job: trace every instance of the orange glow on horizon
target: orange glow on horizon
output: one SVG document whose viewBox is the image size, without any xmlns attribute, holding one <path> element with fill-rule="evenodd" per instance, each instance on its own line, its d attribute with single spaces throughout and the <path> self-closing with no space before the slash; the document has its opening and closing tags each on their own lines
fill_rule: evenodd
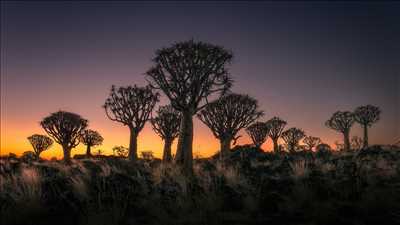
<svg viewBox="0 0 400 225">
<path fill-rule="evenodd" d="M 10 153 L 15 153 L 16 155 L 20 155 L 25 151 L 31 151 L 32 147 L 26 137 L 27 137 L 35 133 L 41 134 L 45 134 L 38 123 L 21 124 L 2 120 L 2 128 L 1 141 L 0 155 L 7 155 Z M 95 154 L 100 149 L 104 155 L 113 155 L 112 148 L 117 145 L 122 145 L 128 148 L 129 138 L 129 132 L 125 127 L 115 123 L 113 129 L 103 126 L 99 126 L 92 128 L 98 130 L 104 138 L 104 143 L 100 146 L 96 146 L 92 148 L 92 154 Z M 209 157 L 216 153 L 219 149 L 219 142 L 203 124 L 195 123 L 193 150 L 193 155 L 200 157 Z M 143 151 L 152 151 L 155 157 L 162 158 L 163 142 L 152 130 L 150 125 L 146 124 L 145 128 L 143 129 L 138 138 L 138 156 Z M 41 158 L 49 159 L 53 157 L 60 159 L 63 157 L 61 145 L 54 143 L 49 149 L 41 154 Z M 238 141 L 238 145 L 248 144 L 252 143 L 250 139 L 243 130 L 239 134 L 243 136 Z M 71 151 L 72 156 L 76 154 L 85 154 L 87 147 L 81 144 Z M 270 138 L 267 141 L 261 148 L 265 151 L 272 151 L 272 142 Z M 175 153 L 177 141 L 177 138 L 173 144 L 173 154 Z M 7 128 L 12 127 L 15 129 L 3 129 L 5 128 L 4 124 L 7 124 Z"/>
</svg>

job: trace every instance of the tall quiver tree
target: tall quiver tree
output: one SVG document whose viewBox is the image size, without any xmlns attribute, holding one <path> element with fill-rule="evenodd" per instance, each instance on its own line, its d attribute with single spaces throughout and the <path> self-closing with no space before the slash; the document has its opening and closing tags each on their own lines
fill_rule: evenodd
<svg viewBox="0 0 400 225">
<path fill-rule="evenodd" d="M 282 138 L 285 142 L 288 148 L 289 152 L 293 153 L 294 151 L 295 153 L 296 149 L 298 146 L 299 141 L 305 137 L 305 133 L 303 130 L 294 127 L 282 132 L 281 136 Z"/>
<path fill-rule="evenodd" d="M 71 156 L 71 152 L 72 148 L 76 147 L 80 142 L 80 138 L 81 132 L 88 126 L 88 120 L 84 119 L 79 115 L 74 113 L 63 111 L 58 111 L 43 119 L 40 124 L 50 137 L 51 137 L 58 143 L 62 146 L 64 155 L 64 161 L 69 163 Z"/>
<path fill-rule="evenodd" d="M 247 95 L 235 94 L 229 94 L 218 99 L 210 103 L 197 114 L 198 118 L 211 129 L 214 136 L 220 140 L 221 159 L 228 153 L 231 147 L 231 141 L 238 139 L 237 133 L 243 128 L 247 127 L 257 119 L 263 115 L 262 111 L 258 110 L 258 105 L 257 100 Z"/>
<path fill-rule="evenodd" d="M 41 153 L 49 148 L 53 144 L 53 140 L 45 135 L 35 134 L 33 135 L 32 135 L 27 138 L 28 140 L 31 144 L 33 148 L 36 159 L 39 159 Z"/>
<path fill-rule="evenodd" d="M 355 109 L 354 116 L 356 122 L 360 124 L 363 128 L 364 133 L 363 144 L 363 148 L 367 148 L 368 146 L 368 127 L 370 127 L 380 119 L 381 110 L 377 107 L 372 105 L 368 105 L 364 106 L 361 106 Z"/>
<path fill-rule="evenodd" d="M 157 116 L 151 119 L 151 122 L 153 129 L 164 141 L 163 158 L 163 162 L 170 162 L 172 159 L 171 149 L 173 141 L 177 137 L 179 133 L 180 113 L 171 106 L 167 105 L 168 106 L 161 106 L 157 111 Z"/>
<path fill-rule="evenodd" d="M 91 156 L 91 147 L 97 146 L 102 144 L 103 140 L 104 140 L 102 136 L 96 131 L 88 129 L 84 130 L 83 130 L 80 137 L 80 141 L 85 145 L 87 146 L 86 156 L 90 157 Z"/>
<path fill-rule="evenodd" d="M 201 42 L 191 41 L 179 42 L 174 44 L 170 47 L 160 49 L 156 51 L 156 56 L 153 60 L 155 65 L 146 73 L 149 81 L 153 88 L 162 90 L 169 100 L 174 108 L 182 113 L 176 157 L 177 164 L 182 166 L 184 173 L 192 174 L 192 169 L 193 154 L 192 150 L 193 138 L 193 116 L 206 105 L 208 97 L 214 94 L 220 94 L 229 89 L 232 83 L 226 65 L 231 62 L 233 56 L 230 52 L 219 46 Z"/>
<path fill-rule="evenodd" d="M 325 122 L 326 126 L 343 134 L 344 140 L 344 149 L 349 151 L 350 147 L 350 130 L 355 121 L 354 119 L 354 115 L 352 112 L 346 111 L 338 111 L 333 114 L 331 118 Z"/>
<path fill-rule="evenodd" d="M 269 137 L 272 139 L 275 153 L 278 153 L 280 148 L 279 147 L 278 141 L 283 131 L 285 126 L 286 126 L 287 122 L 278 117 L 274 117 L 267 121 L 267 123 L 270 128 Z"/>
<path fill-rule="evenodd" d="M 246 128 L 246 131 L 252 140 L 255 147 L 257 148 L 261 148 L 262 144 L 266 141 L 270 131 L 270 128 L 267 123 L 263 122 L 255 122 Z"/>
<path fill-rule="evenodd" d="M 111 120 L 121 123 L 129 128 L 130 132 L 130 141 L 128 158 L 132 161 L 137 160 L 137 138 L 140 132 L 149 118 L 150 114 L 158 100 L 158 94 L 153 92 L 151 86 L 139 87 L 135 85 L 134 86 L 118 87 L 112 86 L 110 94 L 103 106 L 107 116 Z"/>
<path fill-rule="evenodd" d="M 307 146 L 309 151 L 312 151 L 312 149 L 322 143 L 320 138 L 319 137 L 307 136 L 303 139 L 303 141 Z"/>
</svg>

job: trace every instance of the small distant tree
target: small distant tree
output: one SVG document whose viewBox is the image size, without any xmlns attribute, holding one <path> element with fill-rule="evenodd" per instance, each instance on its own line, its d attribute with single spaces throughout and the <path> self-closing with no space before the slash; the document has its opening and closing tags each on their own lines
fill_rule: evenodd
<svg viewBox="0 0 400 225">
<path fill-rule="evenodd" d="M 96 152 L 97 157 L 98 156 L 101 156 L 103 154 L 103 150 L 102 149 L 98 149 Z"/>
<path fill-rule="evenodd" d="M 262 145 L 267 139 L 268 135 L 270 131 L 270 127 L 264 122 L 256 122 L 246 128 L 246 131 L 247 133 L 251 138 L 255 147 L 260 148 Z"/>
<path fill-rule="evenodd" d="M 27 138 L 30 143 L 32 146 L 34 151 L 33 151 L 37 159 L 39 159 L 42 152 L 50 148 L 53 143 L 53 140 L 45 135 L 35 134 L 33 135 L 32 135 Z"/>
<path fill-rule="evenodd" d="M 307 146 L 309 151 L 312 151 L 314 147 L 315 147 L 320 144 L 321 144 L 321 139 L 319 137 L 307 136 L 303 139 L 304 144 L 308 145 Z"/>
<path fill-rule="evenodd" d="M 368 146 L 368 127 L 370 127 L 380 119 L 381 110 L 377 107 L 372 105 L 368 105 L 364 106 L 361 106 L 355 109 L 354 116 L 356 122 L 360 124 L 363 128 L 364 132 L 363 144 L 363 148 L 367 148 Z"/>
<path fill-rule="evenodd" d="M 26 162 L 31 162 L 36 160 L 37 158 L 37 157 L 35 153 L 36 152 L 30 151 L 26 151 L 21 155 L 21 159 L 25 161 Z"/>
<path fill-rule="evenodd" d="M 91 155 L 91 147 L 97 146 L 102 144 L 103 140 L 104 140 L 102 136 L 96 131 L 88 129 L 86 129 L 81 133 L 80 140 L 83 144 L 87 146 L 86 156 L 90 157 Z"/>
<path fill-rule="evenodd" d="M 80 138 L 81 132 L 88 126 L 88 120 L 84 119 L 79 115 L 74 113 L 62 111 L 58 111 L 43 119 L 40 124 L 50 137 L 51 137 L 58 143 L 62 146 L 64 155 L 64 161 L 69 162 L 71 158 L 71 152 L 72 148 L 76 147 L 80 142 Z"/>
<path fill-rule="evenodd" d="M 363 139 L 357 136 L 353 136 L 351 139 L 351 148 L 355 150 L 358 150 L 362 148 L 363 146 Z"/>
<path fill-rule="evenodd" d="M 231 62 L 233 54 L 220 46 L 190 40 L 189 41 L 179 42 L 174 44 L 170 47 L 160 49 L 156 51 L 156 56 L 152 61 L 156 64 L 146 73 L 152 86 L 163 91 L 170 101 L 172 106 L 182 114 L 180 126 L 180 133 L 177 146 L 176 159 L 176 163 L 182 166 L 183 172 L 188 175 L 191 175 L 193 171 L 193 151 L 192 147 L 193 143 L 193 116 L 207 104 L 208 98 L 214 95 L 222 94 L 231 87 L 232 82 L 229 75 L 226 65 Z"/>
<path fill-rule="evenodd" d="M 120 157 L 124 157 L 124 158 L 128 156 L 129 149 L 123 146 L 114 146 L 113 149 L 112 149 L 115 154 Z"/>
<path fill-rule="evenodd" d="M 298 128 L 294 128 L 294 127 L 282 132 L 282 138 L 285 142 L 288 148 L 288 151 L 292 153 L 296 151 L 297 147 L 298 147 L 299 141 L 305 137 L 305 132 L 302 130 Z"/>
<path fill-rule="evenodd" d="M 154 159 L 153 152 L 151 151 L 142 151 L 141 153 L 142 157 L 144 160 L 148 160 L 150 161 Z"/>
<path fill-rule="evenodd" d="M 129 158 L 132 162 L 137 159 L 137 138 L 140 132 L 149 118 L 150 114 L 158 100 L 158 94 L 153 92 L 150 86 L 142 87 L 134 86 L 121 87 L 117 88 L 113 85 L 109 96 L 105 101 L 104 108 L 107 116 L 110 120 L 118 122 L 128 127 L 130 131 Z"/>
<path fill-rule="evenodd" d="M 330 119 L 326 121 L 325 125 L 330 128 L 334 130 L 343 134 L 344 140 L 344 149 L 349 151 L 350 147 L 350 130 L 355 121 L 354 119 L 354 115 L 352 112 L 346 111 L 338 111 L 334 113 Z"/>
<path fill-rule="evenodd" d="M 231 142 L 236 140 L 240 137 L 236 134 L 242 129 L 247 127 L 257 119 L 263 115 L 262 111 L 258 110 L 258 105 L 256 100 L 247 95 L 233 94 L 229 94 L 208 104 L 205 108 L 198 113 L 198 118 L 211 129 L 214 136 L 220 140 L 221 159 L 228 153 L 231 148 Z"/>
<path fill-rule="evenodd" d="M 274 148 L 274 152 L 277 153 L 280 151 L 279 145 L 278 142 L 279 138 L 281 135 L 285 126 L 286 126 L 287 122 L 278 117 L 274 117 L 267 121 L 267 123 L 270 128 L 270 130 L 269 135 L 273 142 Z"/>
<path fill-rule="evenodd" d="M 174 140 L 179 134 L 180 113 L 171 106 L 167 105 L 168 106 L 161 106 L 157 111 L 157 116 L 151 119 L 151 123 L 154 131 L 164 140 L 163 159 L 164 162 L 170 162 L 172 159 L 171 147 Z"/>
</svg>

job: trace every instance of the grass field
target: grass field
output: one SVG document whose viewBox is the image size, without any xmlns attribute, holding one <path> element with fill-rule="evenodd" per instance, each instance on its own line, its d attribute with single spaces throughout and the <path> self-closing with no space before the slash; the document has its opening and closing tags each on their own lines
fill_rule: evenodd
<svg viewBox="0 0 400 225">
<path fill-rule="evenodd" d="M 364 150 L 348 152 L 300 152 L 293 154 L 284 153 L 280 154 L 267 153 L 249 146 L 241 146 L 234 149 L 224 162 L 219 161 L 217 155 L 213 158 L 195 160 L 193 177 L 187 178 L 172 164 L 163 164 L 158 160 L 139 160 L 136 164 L 122 158 L 108 157 L 73 160 L 71 165 L 66 165 L 60 161 L 35 161 L 27 158 L 3 157 L 0 162 L 0 223 L 5 225 L 20 224 L 146 224 L 355 224 L 400 224 L 400 149 L 396 147 L 386 147 L 374 146 Z"/>
</svg>

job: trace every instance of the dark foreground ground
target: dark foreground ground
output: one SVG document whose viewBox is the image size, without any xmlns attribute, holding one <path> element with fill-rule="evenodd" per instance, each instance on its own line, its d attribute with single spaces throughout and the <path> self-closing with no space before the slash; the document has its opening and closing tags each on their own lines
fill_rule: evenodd
<svg viewBox="0 0 400 225">
<path fill-rule="evenodd" d="M 250 147 L 238 147 L 225 162 L 223 166 L 214 159 L 201 159 L 195 161 L 195 177 L 189 180 L 180 174 L 178 169 L 171 165 L 161 165 L 159 161 L 143 161 L 133 164 L 123 159 L 115 158 L 89 159 L 74 160 L 72 165 L 68 166 L 56 161 L 32 162 L 28 160 L 3 158 L 0 162 L 0 223 L 5 225 L 20 224 L 94 224 L 98 225 L 115 224 L 308 224 L 352 224 L 356 225 L 371 224 L 400 224 L 400 149 L 375 147 L 355 152 L 318 153 L 304 153 L 276 155 L 259 151 Z"/>
</svg>

